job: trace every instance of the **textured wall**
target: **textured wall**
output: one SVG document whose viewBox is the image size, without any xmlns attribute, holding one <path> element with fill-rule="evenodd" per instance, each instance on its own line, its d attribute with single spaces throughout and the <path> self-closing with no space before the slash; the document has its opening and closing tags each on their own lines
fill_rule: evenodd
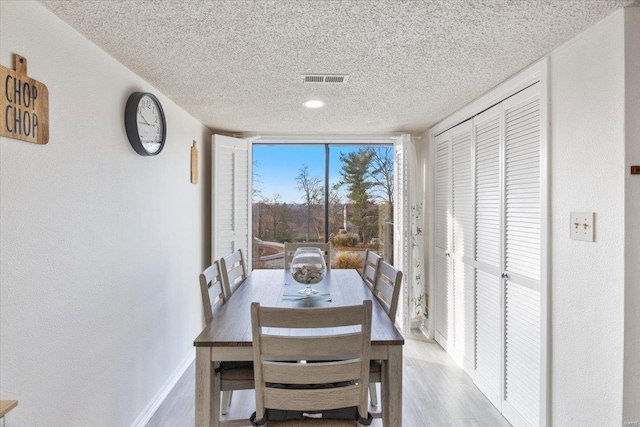
<svg viewBox="0 0 640 427">
<path fill-rule="evenodd" d="M 599 426 L 621 425 L 622 403 L 623 316 L 624 304 L 624 198 L 625 194 L 624 131 L 624 12 L 620 10 L 550 54 L 551 86 L 551 142 L 550 146 L 551 188 L 551 359 L 551 408 L 552 426 L 580 425 Z M 595 211 L 596 243 L 569 240 L 570 211 Z"/>
<path fill-rule="evenodd" d="M 624 410 L 623 421 L 640 421 L 640 350 L 640 175 L 629 175 L 629 166 L 640 164 L 640 7 L 625 8 L 625 71 L 626 93 L 625 103 L 626 131 L 626 173 L 625 200 L 626 204 L 625 225 L 626 238 L 625 251 L 626 264 L 625 269 L 626 278 L 625 303 L 625 342 L 624 365 Z"/>
<path fill-rule="evenodd" d="M 206 187 L 207 173 L 201 169 L 201 185 L 189 184 L 190 142 L 195 139 L 200 148 L 211 140 L 209 131 L 152 87 L 65 24 L 37 2 L 0 2 L 0 64 L 11 67 L 13 52 L 27 57 L 29 75 L 47 84 L 50 94 L 50 142 L 45 147 L 5 138 L 0 139 L 0 184 L 1 246 L 0 269 L 1 300 L 0 397 L 19 399 L 19 406 L 8 416 L 11 427 L 69 426 L 131 426 L 182 364 L 193 355 L 192 341 L 203 325 L 197 276 L 209 255 Z M 123 124 L 124 105 L 129 94 L 137 89 L 159 94 L 168 122 L 167 144 L 159 157 L 138 157 L 128 143 Z"/>
</svg>

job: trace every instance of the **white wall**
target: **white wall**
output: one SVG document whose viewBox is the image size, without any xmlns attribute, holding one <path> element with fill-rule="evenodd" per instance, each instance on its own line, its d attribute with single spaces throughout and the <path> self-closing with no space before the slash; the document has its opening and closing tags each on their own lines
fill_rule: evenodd
<svg viewBox="0 0 640 427">
<path fill-rule="evenodd" d="M 550 181 L 551 185 L 551 308 L 551 421 L 556 426 L 577 425 L 608 426 L 621 425 L 624 298 L 624 187 L 625 183 L 624 140 L 624 12 L 620 10 L 551 53 L 550 57 L 551 103 Z M 595 211 L 595 243 L 569 240 L 570 211 Z"/>
<path fill-rule="evenodd" d="M 8 415 L 8 425 L 15 427 L 61 426 L 129 426 L 136 421 L 166 384 L 193 355 L 192 341 L 203 326 L 197 276 L 209 258 L 207 167 L 205 144 L 210 144 L 210 131 L 144 81 L 78 34 L 38 3 L 22 1 L 1 2 L 0 7 L 0 64 L 11 68 L 13 52 L 28 58 L 28 74 L 47 85 L 50 93 L 50 142 L 43 146 L 5 138 L 0 138 L 0 195 L 1 235 L 0 278 L 1 294 L 0 399 L 19 399 L 19 406 Z M 130 92 L 147 90 L 158 95 L 167 115 L 168 131 L 165 149 L 158 157 L 139 157 L 130 146 L 123 125 L 124 106 Z M 201 151 L 201 185 L 189 184 L 190 144 L 195 139 Z"/>
<path fill-rule="evenodd" d="M 626 279 L 625 304 L 625 338 L 624 361 L 624 398 L 623 421 L 640 421 L 640 278 L 640 175 L 629 175 L 630 165 L 640 165 L 640 7 L 625 8 L 625 70 L 626 92 L 625 106 L 626 128 L 626 175 L 625 198 L 626 205 L 625 224 L 626 241 L 625 248 L 626 265 L 625 270 Z"/>
</svg>

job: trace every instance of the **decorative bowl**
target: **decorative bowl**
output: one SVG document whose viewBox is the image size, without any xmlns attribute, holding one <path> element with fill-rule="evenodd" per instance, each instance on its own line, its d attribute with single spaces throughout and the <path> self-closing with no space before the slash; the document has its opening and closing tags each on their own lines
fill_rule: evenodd
<svg viewBox="0 0 640 427">
<path fill-rule="evenodd" d="M 301 284 L 307 285 L 307 287 L 299 292 L 308 295 L 317 294 L 316 290 L 311 289 L 311 285 L 318 283 L 325 277 L 327 269 L 325 260 L 321 250 L 319 248 L 307 247 L 302 247 L 297 249 L 292 260 L 290 269 L 293 280 Z"/>
</svg>

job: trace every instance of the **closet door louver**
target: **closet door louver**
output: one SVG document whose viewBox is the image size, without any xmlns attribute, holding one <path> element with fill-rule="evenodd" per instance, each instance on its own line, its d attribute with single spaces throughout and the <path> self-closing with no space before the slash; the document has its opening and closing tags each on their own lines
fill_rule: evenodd
<svg viewBox="0 0 640 427">
<path fill-rule="evenodd" d="M 435 222 L 436 226 L 435 235 L 435 279 L 436 283 L 435 290 L 435 322 L 436 338 L 446 349 L 449 332 L 450 288 L 450 250 L 451 216 L 450 151 L 450 133 L 446 132 L 436 138 L 435 143 Z"/>
<path fill-rule="evenodd" d="M 504 101 L 505 121 L 505 251 L 506 294 L 505 299 L 505 375 L 504 402 L 513 424 L 539 425 L 540 395 L 540 293 L 541 191 L 541 151 L 540 138 L 541 126 L 539 85 L 535 85 Z"/>
<path fill-rule="evenodd" d="M 214 147 L 213 154 L 213 214 L 212 259 L 214 260 L 227 255 L 239 249 L 248 257 L 249 225 L 249 184 L 248 175 L 249 159 L 248 144 L 246 140 L 218 135 L 214 135 L 213 140 Z"/>
<path fill-rule="evenodd" d="M 501 166 L 500 153 L 502 137 L 502 105 L 497 105 L 474 118 L 475 154 L 475 251 L 476 268 L 475 275 L 475 365 L 474 378 L 478 386 L 495 406 L 499 408 L 502 400 L 501 388 L 502 380 L 502 315 L 503 311 L 501 281 L 501 213 L 502 209 L 501 182 Z"/>
<path fill-rule="evenodd" d="M 472 143 L 471 120 L 457 126 L 451 130 L 452 176 L 452 232 L 453 314 L 453 344 L 456 354 L 463 359 L 463 363 L 468 366 L 473 366 L 474 346 L 474 272 L 472 264 L 474 240 L 474 208 L 472 162 Z"/>
<path fill-rule="evenodd" d="M 505 109 L 506 168 L 505 172 L 506 218 L 506 270 L 510 273 L 519 275 L 535 281 L 539 281 L 540 271 L 540 103 L 538 96 L 525 101 L 520 105 Z M 521 95 L 531 95 L 525 92 Z"/>
<path fill-rule="evenodd" d="M 499 105 L 488 110 L 474 119 L 474 126 L 476 146 L 476 223 L 475 227 L 476 237 L 475 247 L 476 261 L 486 267 L 495 269 L 496 273 L 500 269 L 501 227 L 500 147 L 502 138 L 501 119 L 501 109 Z"/>
<path fill-rule="evenodd" d="M 514 425 L 528 425 L 535 426 L 539 425 L 540 393 L 540 293 L 526 286 L 507 281 L 506 286 L 506 320 L 505 379 L 505 401 L 503 405 L 503 412 L 509 421 Z M 519 418 L 524 422 L 516 422 Z"/>
</svg>

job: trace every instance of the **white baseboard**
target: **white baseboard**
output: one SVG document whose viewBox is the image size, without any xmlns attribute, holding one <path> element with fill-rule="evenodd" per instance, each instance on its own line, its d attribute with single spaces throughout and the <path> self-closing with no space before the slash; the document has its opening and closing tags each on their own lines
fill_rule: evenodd
<svg viewBox="0 0 640 427">
<path fill-rule="evenodd" d="M 191 351 L 163 386 L 148 404 L 132 424 L 131 427 L 145 427 L 151 418 L 155 413 L 164 400 L 194 360 L 195 358 L 195 351 Z"/>
<path fill-rule="evenodd" d="M 421 318 L 413 318 L 415 319 L 411 319 L 410 323 L 412 331 L 414 329 L 419 329 L 423 322 Z"/>
<path fill-rule="evenodd" d="M 423 324 L 422 323 L 419 327 L 419 331 L 428 339 L 433 340 L 434 338 L 429 328 L 428 328 Z"/>
</svg>

